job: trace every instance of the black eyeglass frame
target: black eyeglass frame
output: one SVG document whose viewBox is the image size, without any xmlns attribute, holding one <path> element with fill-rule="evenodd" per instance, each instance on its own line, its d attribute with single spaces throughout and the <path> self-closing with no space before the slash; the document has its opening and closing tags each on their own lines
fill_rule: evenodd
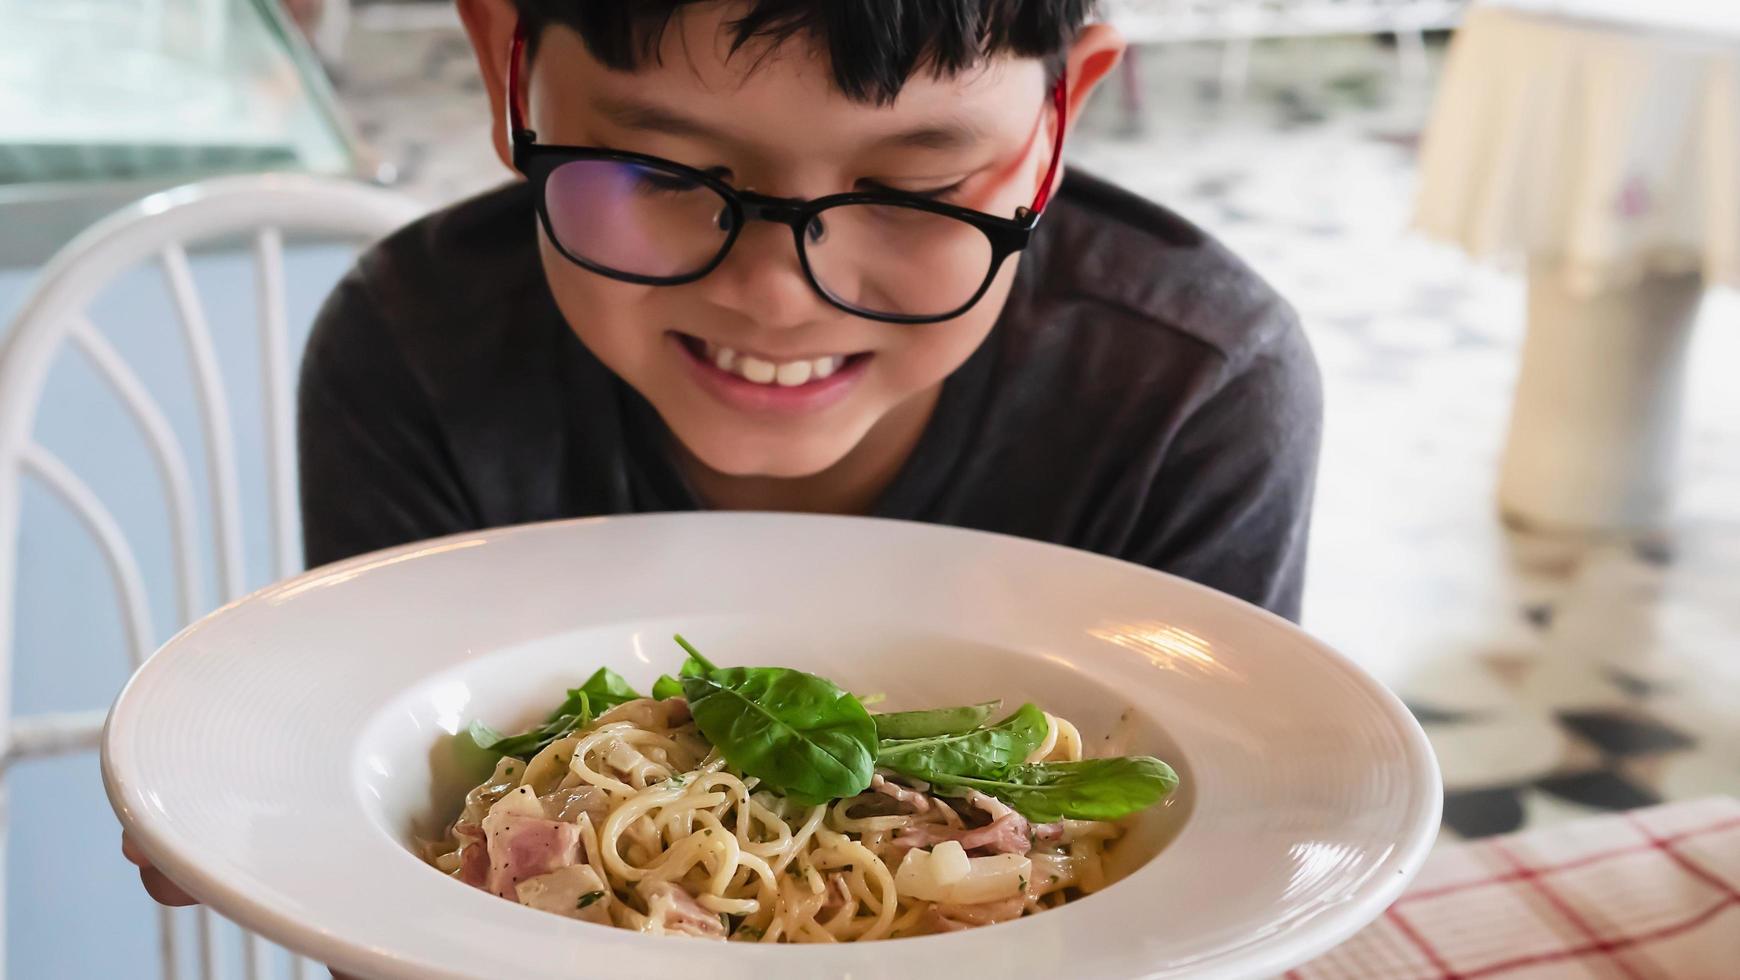
<svg viewBox="0 0 1740 980">
<path fill-rule="evenodd" d="M 921 197 L 893 192 L 848 192 L 807 200 L 775 197 L 735 188 L 708 172 L 656 156 L 604 148 L 537 143 L 536 133 L 525 126 L 520 108 L 521 74 L 525 42 L 523 26 L 516 26 L 510 56 L 506 96 L 513 165 L 532 185 L 540 219 L 549 239 L 563 257 L 587 270 L 616 280 L 647 285 L 679 285 L 704 278 L 723 262 L 748 221 L 766 221 L 790 227 L 801 266 L 810 286 L 830 305 L 857 316 L 889 323 L 922 324 L 945 321 L 963 315 L 983 297 L 1007 257 L 1026 248 L 1048 200 L 1062 153 L 1067 92 L 1065 75 L 1060 73 L 1051 98 L 1058 115 L 1052 158 L 1032 206 L 1020 208 L 1012 219 Z M 675 276 L 650 276 L 609 268 L 572 252 L 557 234 L 549 210 L 546 190 L 551 175 L 564 164 L 587 160 L 617 162 L 658 170 L 708 187 L 723 199 L 732 219 L 726 237 L 711 260 L 697 270 Z M 985 277 L 970 298 L 949 312 L 911 316 L 860 308 L 832 294 L 812 270 L 804 240 L 805 229 L 823 211 L 849 205 L 882 205 L 918 210 L 949 217 L 970 225 L 985 235 L 992 249 Z"/>
</svg>

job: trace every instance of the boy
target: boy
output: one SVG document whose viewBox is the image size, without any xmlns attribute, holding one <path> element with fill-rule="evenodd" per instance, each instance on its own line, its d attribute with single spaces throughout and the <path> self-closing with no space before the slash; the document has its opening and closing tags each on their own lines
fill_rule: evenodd
<svg viewBox="0 0 1740 980">
<path fill-rule="evenodd" d="M 872 514 L 1006 532 L 1096 551 L 1182 575 L 1296 619 L 1320 420 L 1319 376 L 1287 305 L 1219 245 L 1167 210 L 1056 165 L 1065 134 L 1124 47 L 1110 27 L 1085 24 L 1089 0 L 458 0 L 493 105 L 498 154 L 528 179 L 433 214 L 371 250 L 324 307 L 304 359 L 299 424 L 306 558 L 311 566 L 424 537 L 541 519 L 706 507 Z"/>
<path fill-rule="evenodd" d="M 1304 339 L 1284 303 L 1216 243 L 1165 210 L 1088 178 L 1064 178 L 1023 249 L 995 265 L 991 235 L 958 217 L 904 205 L 942 203 L 989 216 L 1005 247 L 1020 244 L 1018 212 L 1046 198 L 1056 143 L 1123 49 L 1110 27 L 1084 24 L 1087 0 L 767 0 L 727 3 L 459 0 L 496 115 L 497 152 L 535 177 L 434 214 L 376 248 L 326 304 L 306 355 L 299 396 L 305 551 L 310 566 L 423 537 L 540 519 L 705 507 L 864 513 L 1000 531 L 1093 550 L 1183 575 L 1296 618 L 1319 423 L 1317 376 Z M 794 219 L 782 202 L 852 192 L 877 200 Z M 526 32 L 517 107 L 507 109 L 516 23 Z M 746 191 L 782 200 L 756 218 L 728 196 Z M 646 154 L 632 160 L 544 149 L 558 144 Z"/>
</svg>

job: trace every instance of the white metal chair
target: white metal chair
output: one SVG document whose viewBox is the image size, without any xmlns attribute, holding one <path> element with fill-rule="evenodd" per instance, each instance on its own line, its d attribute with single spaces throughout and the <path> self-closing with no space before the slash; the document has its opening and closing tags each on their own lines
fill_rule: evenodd
<svg viewBox="0 0 1740 980">
<path fill-rule="evenodd" d="M 77 350 L 120 400 L 144 437 L 170 505 L 167 524 L 173 541 L 178 619 L 185 623 L 244 592 L 241 512 L 230 407 L 208 323 L 189 264 L 187 246 L 217 239 L 251 238 L 260 313 L 259 330 L 272 553 L 274 573 L 284 577 L 299 570 L 292 437 L 293 365 L 287 337 L 283 252 L 286 236 L 349 240 L 371 240 L 415 218 L 423 209 L 399 195 L 353 183 L 291 175 L 221 178 L 154 195 L 98 223 L 47 263 L 0 350 L 0 849 L 5 844 L 5 774 L 15 760 L 93 748 L 99 740 L 103 711 L 13 718 L 11 692 L 22 481 L 30 476 L 74 513 L 99 547 L 117 593 L 132 663 L 143 663 L 155 642 L 144 578 L 122 528 L 86 482 L 33 436 L 37 410 L 50 366 L 65 344 Z M 85 313 L 92 299 L 119 274 L 153 261 L 160 266 L 189 353 L 201 418 L 215 556 L 203 554 L 188 457 L 163 412 L 135 373 Z M 202 973 L 208 980 L 218 972 L 218 922 L 202 908 L 198 924 Z M 159 911 L 164 980 L 179 973 L 173 912 Z M 270 947 L 257 936 L 244 941 L 244 964 L 249 978 L 264 978 Z M 207 558 L 214 562 L 220 596 L 203 595 Z M 310 975 L 307 963 L 297 960 L 297 974 Z"/>
</svg>

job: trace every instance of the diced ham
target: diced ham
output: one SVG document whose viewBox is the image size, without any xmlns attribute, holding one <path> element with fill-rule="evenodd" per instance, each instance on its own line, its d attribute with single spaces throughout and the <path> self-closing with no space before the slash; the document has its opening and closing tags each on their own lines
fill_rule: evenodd
<svg viewBox="0 0 1740 980">
<path fill-rule="evenodd" d="M 485 885 L 489 891 L 505 898 L 515 898 L 514 889 L 520 882 L 577 863 L 581 830 L 577 824 L 530 816 L 504 809 L 498 804 L 482 822 L 487 844 L 488 873 Z"/>
<path fill-rule="evenodd" d="M 672 697 L 659 702 L 667 708 L 667 726 L 672 727 L 684 724 L 693 719 L 687 700 L 681 697 Z"/>
<path fill-rule="evenodd" d="M 931 847 L 940 842 L 951 840 L 959 842 L 963 849 L 982 854 L 1012 853 L 1025 855 L 1031 848 L 1027 821 L 1017 813 L 1011 811 L 989 824 L 978 828 L 955 828 L 940 824 L 918 824 L 900 832 L 892 841 L 902 857 L 908 849 Z"/>
<path fill-rule="evenodd" d="M 911 813 L 925 813 L 931 809 L 931 801 L 927 795 L 890 781 L 879 774 L 874 774 L 871 781 L 870 789 L 912 807 Z"/>
<path fill-rule="evenodd" d="M 1011 816 L 1020 816 L 1011 807 L 996 798 L 975 790 L 969 790 L 966 795 L 967 802 L 973 807 L 985 813 L 992 822 Z"/>
<path fill-rule="evenodd" d="M 466 843 L 460 849 L 460 866 L 453 874 L 459 881 L 477 888 L 486 888 L 490 864 L 486 845 L 480 840 Z"/>
<path fill-rule="evenodd" d="M 648 904 L 647 928 L 675 934 L 722 940 L 726 935 L 725 924 L 719 915 L 705 909 L 686 891 L 675 883 L 663 881 L 643 885 L 640 889 Z"/>
</svg>

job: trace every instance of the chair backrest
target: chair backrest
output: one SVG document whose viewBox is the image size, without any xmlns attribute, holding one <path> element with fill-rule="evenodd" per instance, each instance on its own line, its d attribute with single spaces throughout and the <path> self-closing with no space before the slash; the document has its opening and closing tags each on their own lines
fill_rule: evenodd
<svg viewBox="0 0 1740 980">
<path fill-rule="evenodd" d="M 245 238 L 252 253 L 259 311 L 258 336 L 272 570 L 281 577 L 299 570 L 292 428 L 293 375 L 287 319 L 284 253 L 285 238 L 354 241 L 372 240 L 420 215 L 422 207 L 399 195 L 354 183 L 293 175 L 260 175 L 217 179 L 155 194 L 102 221 L 65 247 L 45 266 L 0 349 L 0 854 L 6 833 L 5 775 L 16 760 L 93 747 L 100 736 L 102 711 L 12 718 L 11 685 L 19 572 L 20 517 L 24 480 L 30 477 L 67 507 L 96 543 L 119 598 L 122 623 L 133 665 L 143 662 L 157 642 L 144 576 L 121 524 L 77 472 L 34 438 L 38 408 L 51 367 L 67 346 L 77 351 L 130 415 L 148 448 L 167 502 L 178 626 L 244 593 L 242 514 L 231 408 L 212 333 L 189 260 L 190 246 Z M 159 266 L 189 357 L 204 450 L 207 508 L 199 507 L 187 455 L 160 405 L 117 349 L 92 323 L 86 312 L 95 297 L 117 277 L 149 262 Z M 201 972 L 209 979 L 219 972 L 217 922 L 203 909 L 198 922 Z M 166 909 L 160 919 L 163 976 L 171 980 L 179 969 L 173 916 Z M 243 943 L 248 977 L 265 977 L 269 948 L 255 936 Z M 202 508 L 214 544 L 208 557 L 201 545 Z M 0 892 L 0 955 L 5 951 L 4 900 Z M 214 569 L 218 595 L 208 597 L 204 582 Z"/>
</svg>

